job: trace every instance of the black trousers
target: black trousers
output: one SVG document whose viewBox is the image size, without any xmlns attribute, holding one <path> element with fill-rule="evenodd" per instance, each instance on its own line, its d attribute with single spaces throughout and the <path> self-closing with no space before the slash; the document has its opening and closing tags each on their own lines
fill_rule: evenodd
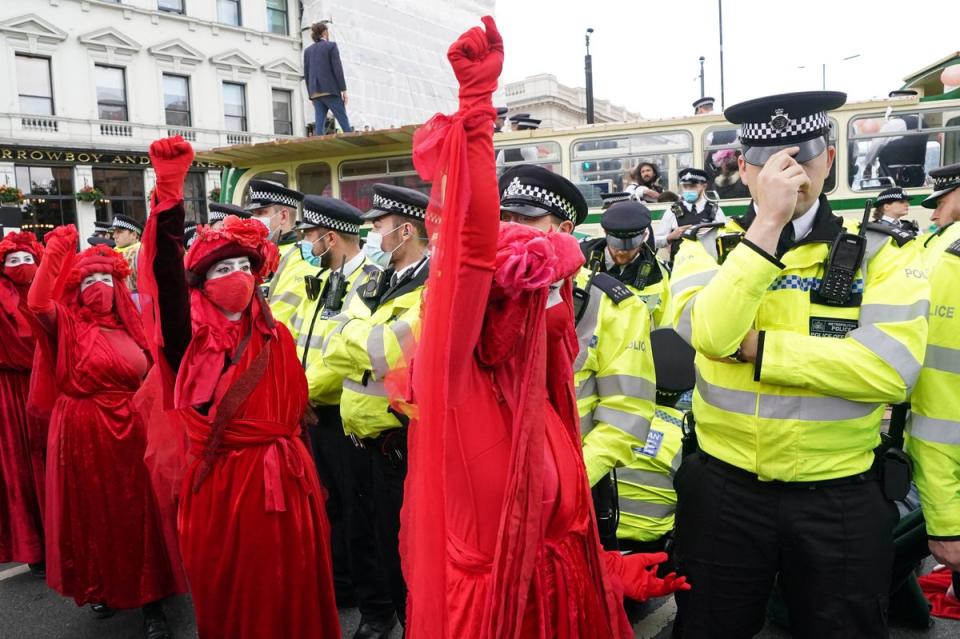
<svg viewBox="0 0 960 639">
<path fill-rule="evenodd" d="M 676 595 L 678 613 L 674 634 L 685 639 L 708 637 L 731 639 L 754 636 L 762 629 L 768 600 L 777 575 L 788 608 L 793 636 L 819 639 L 887 636 L 887 607 L 893 557 L 892 528 L 897 516 L 875 480 L 865 476 L 844 481 L 799 485 L 763 481 L 699 452 L 686 457 L 674 480 L 678 498 L 675 557 L 678 571 L 687 576 L 694 589 Z"/>
<path fill-rule="evenodd" d="M 327 512 L 331 527 L 331 540 L 335 586 L 338 597 L 352 594 L 364 619 L 385 619 L 392 615 L 393 605 L 379 558 L 373 522 L 370 452 L 355 447 L 350 439 L 344 434 L 338 406 L 319 406 L 315 408 L 319 421 L 318 425 L 310 427 L 309 432 L 318 474 L 328 493 Z"/>
<path fill-rule="evenodd" d="M 396 613 L 401 622 L 405 624 L 406 598 L 406 585 L 402 573 L 399 548 L 400 514 L 403 501 L 403 487 L 407 469 L 406 428 L 384 432 L 377 438 L 363 440 L 372 460 L 373 499 L 374 503 L 379 555 L 386 578 Z"/>
</svg>

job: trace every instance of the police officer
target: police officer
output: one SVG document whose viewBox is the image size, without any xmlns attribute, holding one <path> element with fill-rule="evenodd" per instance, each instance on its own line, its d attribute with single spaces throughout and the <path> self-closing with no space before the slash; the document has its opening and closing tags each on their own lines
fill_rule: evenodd
<svg viewBox="0 0 960 639">
<path fill-rule="evenodd" d="M 309 263 L 313 274 L 306 276 L 303 300 L 289 321 L 296 338 L 298 355 L 304 367 L 308 385 L 310 424 L 308 429 L 318 473 L 328 492 L 326 507 L 330 522 L 335 585 L 339 606 L 353 598 L 361 614 L 361 637 L 383 636 L 396 624 L 393 602 L 379 564 L 370 508 L 365 508 L 371 496 L 369 451 L 355 447 L 344 433 L 340 413 L 340 403 L 343 377 L 323 364 L 322 348 L 324 339 L 336 326 L 343 311 L 358 293 L 360 282 L 382 270 L 369 262 L 360 247 L 361 211 L 339 199 L 306 194 L 302 203 L 302 220 L 296 228 L 303 234 L 302 245 L 310 249 Z M 364 304 L 353 307 L 364 317 L 369 317 L 369 310 Z"/>
<path fill-rule="evenodd" d="M 94 223 L 94 232 L 92 237 L 104 239 L 112 238 L 113 228 L 111 224 L 106 222 L 96 221 Z"/>
<path fill-rule="evenodd" d="M 625 202 L 630 200 L 634 197 L 630 192 L 622 191 L 613 191 L 615 192 L 600 193 L 601 201 L 601 209 L 605 211 L 618 202 Z"/>
<path fill-rule="evenodd" d="M 661 325 L 665 319 L 665 313 L 669 300 L 669 279 L 666 267 L 659 262 L 653 249 L 653 238 L 650 213 L 646 206 L 638 202 L 628 201 L 615 203 L 601 217 L 601 226 L 605 232 L 605 237 L 582 242 L 581 246 L 586 260 L 586 267 L 578 279 L 578 284 L 583 287 L 591 272 L 602 272 L 610 275 L 625 285 L 647 305 L 653 328 Z"/>
<path fill-rule="evenodd" d="M 506 121 L 506 117 L 508 113 L 508 107 L 496 107 L 496 119 L 494 125 L 494 132 L 497 133 L 502 132 Z"/>
<path fill-rule="evenodd" d="M 885 405 L 904 402 L 919 375 L 927 334 L 928 285 L 910 236 L 886 225 L 870 225 L 862 242 L 844 233 L 858 226 L 833 214 L 822 189 L 837 151 L 829 144 L 827 112 L 844 104 L 844 93 L 816 91 L 763 97 L 730 107 L 724 115 L 740 127 L 740 173 L 753 198 L 746 215 L 719 229 L 692 229 L 686 235 L 672 274 L 675 328 L 696 349 L 697 380 L 693 403 L 700 452 L 686 457 L 674 481 L 678 499 L 676 545 L 678 568 L 696 587 L 678 597 L 678 629 L 683 637 L 749 637 L 760 631 L 774 578 L 778 575 L 796 637 L 886 637 L 886 605 L 893 552 L 891 531 L 895 515 L 873 469 Z M 830 250 L 841 243 L 856 250 Z"/>
<path fill-rule="evenodd" d="M 960 163 L 930 171 L 935 181 L 934 193 L 921 203 L 925 208 L 936 208 L 933 216 L 940 226 L 940 234 L 929 258 L 931 299 L 929 337 L 924 364 L 911 399 L 912 411 L 908 427 L 907 451 L 914 460 L 915 480 L 920 493 L 930 551 L 938 561 L 952 568 L 954 596 L 960 595 L 960 402 L 957 391 L 960 386 L 960 247 L 960 192 Z"/>
<path fill-rule="evenodd" d="M 380 563 L 386 573 L 395 611 L 402 622 L 405 617 L 406 590 L 400 566 L 398 539 L 403 487 L 407 467 L 406 450 L 407 416 L 391 408 L 385 382 L 388 371 L 407 367 L 414 352 L 419 331 L 422 296 L 429 272 L 425 222 L 428 197 L 419 191 L 387 184 L 374 184 L 373 208 L 363 216 L 374 224 L 363 249 L 370 260 L 387 268 L 381 273 L 366 277 L 345 310 L 345 316 L 331 333 L 324 348 L 324 367 L 344 378 L 340 405 L 344 431 L 358 445 L 369 451 L 373 509 Z M 386 636 L 371 633 L 363 637 Z"/>
<path fill-rule="evenodd" d="M 900 186 L 882 190 L 875 200 L 875 210 L 873 216 L 874 221 L 890 225 L 894 227 L 917 235 L 919 231 L 918 225 L 905 217 L 909 212 L 909 197 Z"/>
<path fill-rule="evenodd" d="M 712 114 L 714 110 L 715 99 L 712 97 L 701 97 L 693 102 L 692 106 L 694 110 L 694 115 L 701 115 Z"/>
<path fill-rule="evenodd" d="M 141 244 L 140 239 L 144 229 L 144 224 L 129 216 L 121 214 L 116 214 L 111 222 L 112 238 L 115 243 L 115 249 L 123 255 L 129 266 L 131 272 L 127 279 L 126 284 L 130 292 L 135 296 L 137 292 L 137 273 L 138 257 Z"/>
<path fill-rule="evenodd" d="M 697 168 L 685 168 L 678 174 L 681 201 L 675 203 L 664 213 L 659 230 L 656 235 L 656 246 L 658 250 L 669 246 L 671 263 L 680 247 L 680 239 L 683 233 L 693 226 L 706 223 L 725 223 L 726 217 L 716 203 L 708 200 L 705 195 L 708 178 L 707 172 Z"/>
<path fill-rule="evenodd" d="M 222 227 L 224 221 L 228 215 L 234 215 L 242 219 L 249 219 L 252 215 L 247 209 L 234 205 L 226 203 L 210 203 L 208 206 L 209 211 L 208 216 L 208 224 L 214 229 L 218 229 Z"/>
<path fill-rule="evenodd" d="M 290 326 L 290 318 L 303 301 L 304 279 L 313 269 L 309 261 L 310 248 L 298 240 L 296 225 L 298 208 L 304 197 L 302 193 L 285 187 L 275 182 L 263 180 L 251 180 L 249 186 L 247 211 L 269 229 L 271 240 L 277 243 L 281 256 L 277 270 L 270 278 L 266 293 L 266 297 L 274 317 L 277 321 Z M 295 340 L 298 335 L 292 331 Z"/>
</svg>

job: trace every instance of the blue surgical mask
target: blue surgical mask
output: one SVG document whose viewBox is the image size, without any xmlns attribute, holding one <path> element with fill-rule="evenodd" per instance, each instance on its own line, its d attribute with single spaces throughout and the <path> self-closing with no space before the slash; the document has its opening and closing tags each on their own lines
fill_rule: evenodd
<svg viewBox="0 0 960 639">
<path fill-rule="evenodd" d="M 313 253 L 313 243 L 304 240 L 299 243 L 302 258 L 312 266 L 315 267 L 320 267 L 320 260 L 321 256 L 315 256 Z"/>
<path fill-rule="evenodd" d="M 682 196 L 683 200 L 688 203 L 692 203 L 696 202 L 699 198 L 699 194 L 695 191 L 683 191 Z"/>
<path fill-rule="evenodd" d="M 370 231 L 367 236 L 363 249 L 365 254 L 370 261 L 384 269 L 388 268 L 391 264 L 392 256 L 394 251 L 383 251 L 382 244 L 383 235 L 376 231 Z M 402 224 L 388 232 L 388 234 L 403 228 Z"/>
</svg>

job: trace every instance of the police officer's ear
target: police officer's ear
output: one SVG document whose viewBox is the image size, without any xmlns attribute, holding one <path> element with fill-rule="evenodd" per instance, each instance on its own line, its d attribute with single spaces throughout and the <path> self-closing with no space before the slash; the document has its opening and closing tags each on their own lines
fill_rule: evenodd
<svg viewBox="0 0 960 639">
<path fill-rule="evenodd" d="M 572 234 L 575 227 L 573 222 L 568 220 L 564 220 L 559 224 L 558 229 L 559 232 L 568 234 Z"/>
</svg>

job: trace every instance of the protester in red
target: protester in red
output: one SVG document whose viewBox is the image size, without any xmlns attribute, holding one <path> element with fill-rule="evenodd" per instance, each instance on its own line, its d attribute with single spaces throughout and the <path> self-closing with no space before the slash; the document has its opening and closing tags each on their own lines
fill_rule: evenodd
<svg viewBox="0 0 960 639">
<path fill-rule="evenodd" d="M 151 343 L 164 375 L 164 394 L 176 417 L 171 423 L 185 423 L 192 457 L 183 482 L 178 522 L 180 546 L 190 583 L 200 638 L 337 638 L 340 632 L 333 587 L 325 499 L 311 458 L 300 437 L 300 422 L 307 399 L 307 384 L 288 329 L 275 323 L 257 285 L 277 267 L 278 251 L 267 239 L 267 229 L 257 221 L 228 216 L 219 230 L 201 227 L 185 258 L 181 249 L 184 224 L 183 182 L 194 155 L 191 146 L 178 136 L 153 142 L 149 151 L 158 182 L 141 249 L 140 291 Z"/>
<path fill-rule="evenodd" d="M 177 592 L 175 573 L 163 541 L 156 504 L 144 460 L 145 428 L 131 401 L 151 363 L 139 316 L 123 280 L 130 270 L 122 256 L 106 246 L 92 247 L 76 256 L 77 232 L 73 225 L 59 227 L 47 235 L 46 254 L 28 294 L 28 305 L 36 320 L 34 329 L 40 351 L 30 394 L 31 409 L 42 413 L 51 410 L 47 449 L 45 507 L 47 584 L 56 591 L 75 600 L 78 605 L 91 604 L 98 616 L 108 616 L 116 609 L 143 607 L 147 638 L 156 639 L 169 636 L 160 600 Z"/>
<path fill-rule="evenodd" d="M 43 576 L 44 547 L 42 517 L 42 498 L 43 478 L 42 439 L 46 434 L 44 422 L 28 416 L 27 401 L 35 344 L 26 309 L 27 292 L 35 275 L 43 253 L 42 246 L 31 232 L 11 233 L 0 241 L 0 564 L 14 561 L 28 563 L 36 576 Z"/>
<path fill-rule="evenodd" d="M 545 234 L 527 226 L 504 224 L 498 227 L 499 205 L 492 139 L 494 112 L 491 99 L 503 61 L 503 44 L 492 18 L 485 17 L 486 32 L 474 27 L 452 45 L 447 55 L 460 82 L 460 109 L 454 117 L 438 116 L 416 132 L 413 157 L 422 178 L 434 181 L 433 203 L 427 218 L 436 237 L 421 340 L 412 365 L 412 391 L 398 407 L 415 404 L 417 420 L 412 424 L 401 538 L 404 573 L 409 587 L 408 638 L 467 637 L 484 639 L 617 638 L 633 636 L 621 598 L 645 599 L 688 587 L 682 578 L 657 579 L 654 567 L 666 554 L 623 556 L 601 550 L 582 455 L 573 382 L 573 359 L 577 353 L 570 280 L 584 260 L 573 237 L 560 233 Z M 387 382 L 402 391 L 402 374 Z"/>
</svg>

